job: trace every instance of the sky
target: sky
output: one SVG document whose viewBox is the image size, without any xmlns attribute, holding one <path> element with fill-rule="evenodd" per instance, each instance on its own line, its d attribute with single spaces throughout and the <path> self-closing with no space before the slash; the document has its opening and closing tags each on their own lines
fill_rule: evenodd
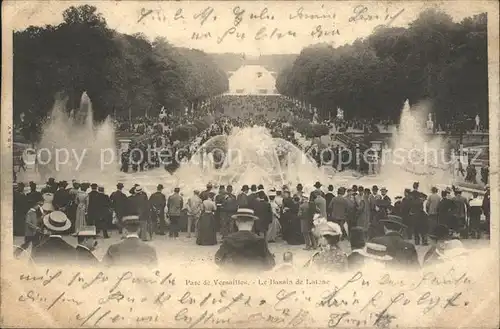
<svg viewBox="0 0 500 329">
<path fill-rule="evenodd" d="M 81 5 L 86 3 L 97 7 L 98 12 L 102 13 L 109 27 L 126 34 L 142 33 L 151 39 L 160 36 L 177 46 L 200 49 L 210 53 L 244 53 L 251 56 L 270 54 L 299 53 L 301 49 L 312 44 L 323 42 L 339 46 L 369 35 L 377 25 L 405 26 L 417 18 L 421 11 L 429 7 L 435 7 L 448 13 L 457 23 L 465 17 L 487 11 L 494 6 L 494 2 L 471 1 L 409 2 L 329 1 L 325 2 L 309 1 L 180 1 L 164 2 L 142 1 L 42 1 L 17 1 L 8 3 L 4 10 L 3 18 L 7 17 L 7 25 L 16 30 L 21 30 L 31 25 L 42 26 L 48 24 L 57 25 L 63 21 L 62 13 L 67 7 Z"/>
</svg>

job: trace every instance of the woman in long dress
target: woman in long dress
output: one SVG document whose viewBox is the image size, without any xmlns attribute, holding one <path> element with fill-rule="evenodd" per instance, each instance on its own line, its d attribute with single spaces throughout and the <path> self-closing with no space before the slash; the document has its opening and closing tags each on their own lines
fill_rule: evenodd
<svg viewBox="0 0 500 329">
<path fill-rule="evenodd" d="M 211 192 L 208 198 L 202 202 L 202 212 L 200 218 L 198 222 L 197 234 L 196 245 L 216 245 L 217 243 L 216 231 L 215 218 L 214 214 L 217 208 L 214 199 L 214 193 Z"/>
<path fill-rule="evenodd" d="M 81 230 L 86 226 L 86 215 L 88 207 L 89 200 L 88 195 L 85 191 L 88 189 L 88 185 L 86 183 L 82 183 L 78 192 L 76 196 L 75 201 L 77 205 L 76 213 L 75 228 L 75 233 L 77 233 Z"/>
<path fill-rule="evenodd" d="M 281 226 L 279 221 L 280 213 L 280 208 L 278 204 L 276 203 L 275 198 L 275 192 L 270 192 L 269 195 L 270 202 L 272 213 L 272 221 L 270 225 L 269 226 L 266 237 L 268 242 L 275 242 L 276 239 L 281 229 Z"/>
</svg>

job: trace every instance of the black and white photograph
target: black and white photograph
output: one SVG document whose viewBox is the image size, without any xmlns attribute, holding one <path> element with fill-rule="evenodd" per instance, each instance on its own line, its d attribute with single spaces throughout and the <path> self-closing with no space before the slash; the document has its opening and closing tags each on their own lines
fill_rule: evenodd
<svg viewBox="0 0 500 329">
<path fill-rule="evenodd" d="M 325 1 L 6 1 L 3 6 L 2 115 L 2 287 L 2 327 L 338 328 L 457 327 L 496 328 L 499 324 L 499 234 L 498 3 L 494 1 L 397 2 Z"/>
</svg>

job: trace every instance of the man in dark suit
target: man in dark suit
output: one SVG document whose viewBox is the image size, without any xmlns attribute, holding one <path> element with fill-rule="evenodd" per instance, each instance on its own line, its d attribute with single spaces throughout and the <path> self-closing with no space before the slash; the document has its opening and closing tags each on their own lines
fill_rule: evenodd
<svg viewBox="0 0 500 329">
<path fill-rule="evenodd" d="M 71 264 L 75 258 L 75 250 L 71 245 L 64 241 L 60 234 L 66 231 L 71 227 L 71 223 L 68 217 L 62 211 L 55 211 L 43 217 L 43 225 L 48 232 L 49 236 L 33 250 L 31 256 L 35 264 Z"/>
<path fill-rule="evenodd" d="M 96 183 L 92 183 L 91 186 L 91 190 L 88 194 L 88 199 L 87 220 L 87 224 L 90 225 L 95 225 L 96 221 L 98 220 L 101 213 L 100 204 L 99 200 L 101 198 L 99 193 L 97 190 L 98 186 Z"/>
<path fill-rule="evenodd" d="M 68 190 L 66 189 L 68 185 L 69 184 L 65 181 L 61 181 L 58 185 L 58 189 L 54 194 L 53 201 L 53 205 L 55 209 L 56 210 L 60 210 L 66 213 L 66 208 L 69 204 L 71 200 L 71 197 Z"/>
<path fill-rule="evenodd" d="M 162 192 L 164 186 L 160 183 L 157 187 L 157 191 L 150 196 L 149 201 L 151 208 L 151 215 L 152 219 L 151 222 L 152 226 L 152 231 L 159 235 L 165 235 L 166 225 L 165 216 L 166 196 Z M 156 223 L 160 224 L 157 227 Z"/>
<path fill-rule="evenodd" d="M 271 206 L 269 202 L 265 200 L 265 192 L 260 190 L 257 195 L 257 199 L 253 203 L 253 208 L 255 215 L 258 219 L 255 222 L 255 233 L 260 236 L 261 232 L 266 239 L 267 232 L 270 224 L 271 224 L 273 215 Z"/>
<path fill-rule="evenodd" d="M 211 183 L 208 183 L 206 186 L 206 190 L 205 190 L 200 193 L 200 197 L 202 201 L 208 199 L 209 195 L 212 190 L 213 187 Z"/>
<path fill-rule="evenodd" d="M 153 267 L 157 266 L 157 254 L 155 248 L 142 241 L 137 234 L 140 226 L 139 220 L 139 216 L 134 215 L 123 216 L 123 224 L 128 234 L 121 242 L 111 245 L 108 249 L 102 261 L 106 266 L 132 266 Z"/>
<path fill-rule="evenodd" d="M 248 206 L 248 198 L 249 186 L 245 184 L 245 185 L 242 186 L 241 192 L 242 193 L 238 194 L 237 199 L 238 207 L 243 208 L 247 208 Z"/>
<path fill-rule="evenodd" d="M 127 202 L 127 197 L 122 191 L 122 190 L 124 186 L 122 183 L 118 183 L 117 186 L 117 190 L 111 193 L 110 198 L 111 203 L 111 207 L 115 213 L 116 215 L 117 221 L 117 225 L 119 230 L 119 234 L 122 234 L 123 229 L 122 224 L 122 219 L 126 210 Z"/>
<path fill-rule="evenodd" d="M 397 267 L 411 267 L 415 268 L 420 266 L 417 253 L 414 245 L 405 241 L 403 238 L 402 233 L 406 226 L 404 225 L 401 217 L 392 215 L 388 215 L 388 218 L 382 219 L 380 221 L 384 226 L 385 235 L 383 236 L 373 238 L 370 242 L 386 246 L 388 255 L 394 258 L 387 263 Z"/>
<path fill-rule="evenodd" d="M 335 196 L 333 192 L 334 188 L 333 185 L 329 185 L 328 187 L 328 191 L 325 195 L 325 199 L 327 207 L 327 220 L 331 221 L 333 220 L 332 215 L 332 211 L 334 210 L 330 207 L 332 206 L 331 203 L 332 200 Z"/>
<path fill-rule="evenodd" d="M 270 253 L 266 239 L 258 236 L 251 232 L 255 220 L 258 220 L 252 209 L 244 208 L 240 208 L 235 215 L 232 216 L 238 228 L 237 232 L 229 234 L 225 239 L 215 255 L 215 263 L 219 266 L 227 270 L 236 270 L 241 271 L 242 268 L 246 270 L 261 271 L 271 270 L 275 265 L 275 261 L 274 256 Z"/>
<path fill-rule="evenodd" d="M 95 226 L 88 226 L 73 235 L 77 237 L 78 243 L 75 249 L 75 260 L 78 265 L 92 266 L 96 266 L 100 264 L 99 260 L 94 256 L 93 252 L 98 244 L 95 238 L 96 238 L 97 234 Z"/>
<path fill-rule="evenodd" d="M 249 208 L 256 210 L 253 208 L 255 205 L 255 201 L 257 198 L 258 197 L 257 192 L 257 185 L 253 184 L 252 184 L 250 188 L 250 193 L 247 198 L 248 203 L 247 203 Z"/>
<path fill-rule="evenodd" d="M 14 223 L 13 221 L 14 236 L 23 236 L 24 234 L 25 218 L 27 213 L 31 206 L 27 196 L 24 194 L 24 190 L 25 186 L 22 182 L 18 183 L 13 195 L 13 207 Z"/>
<path fill-rule="evenodd" d="M 104 187 L 98 187 L 98 202 L 100 210 L 96 218 L 95 224 L 97 229 L 97 233 L 100 233 L 101 229 L 103 232 L 103 238 L 109 238 L 108 232 L 108 228 L 112 220 L 111 206 L 111 202 L 109 196 L 105 194 Z"/>
</svg>

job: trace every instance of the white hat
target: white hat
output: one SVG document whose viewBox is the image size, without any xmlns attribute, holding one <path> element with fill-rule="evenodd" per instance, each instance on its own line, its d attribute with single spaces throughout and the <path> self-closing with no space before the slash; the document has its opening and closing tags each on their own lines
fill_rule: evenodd
<svg viewBox="0 0 500 329">
<path fill-rule="evenodd" d="M 239 208 L 237 211 L 237 213 L 231 216 L 233 219 L 244 218 L 250 218 L 254 220 L 258 219 L 258 217 L 254 215 L 254 211 L 252 209 L 246 208 Z"/>
<path fill-rule="evenodd" d="M 64 212 L 58 211 L 54 211 L 49 214 L 44 216 L 43 218 L 43 222 L 44 224 L 49 230 L 53 231 L 62 232 L 67 230 L 71 227 L 71 223 L 70 221 Z"/>
<path fill-rule="evenodd" d="M 316 227 L 316 229 L 319 235 L 322 236 L 328 235 L 333 236 L 341 235 L 342 233 L 340 225 L 337 224 L 333 222 L 323 222 Z"/>
<path fill-rule="evenodd" d="M 373 243 L 366 243 L 365 247 L 362 249 L 357 250 L 358 253 L 366 257 L 378 260 L 386 261 L 390 261 L 394 258 L 387 254 L 387 247 L 384 245 Z"/>
<path fill-rule="evenodd" d="M 452 259 L 456 257 L 464 255 L 468 253 L 468 250 L 464 248 L 464 247 L 461 241 L 457 239 L 453 239 L 446 241 L 444 245 L 445 247 L 443 251 L 436 249 L 436 253 L 440 256 L 441 259 Z"/>
<path fill-rule="evenodd" d="M 276 192 L 271 190 L 271 191 L 268 192 L 268 196 L 276 196 Z"/>
</svg>

